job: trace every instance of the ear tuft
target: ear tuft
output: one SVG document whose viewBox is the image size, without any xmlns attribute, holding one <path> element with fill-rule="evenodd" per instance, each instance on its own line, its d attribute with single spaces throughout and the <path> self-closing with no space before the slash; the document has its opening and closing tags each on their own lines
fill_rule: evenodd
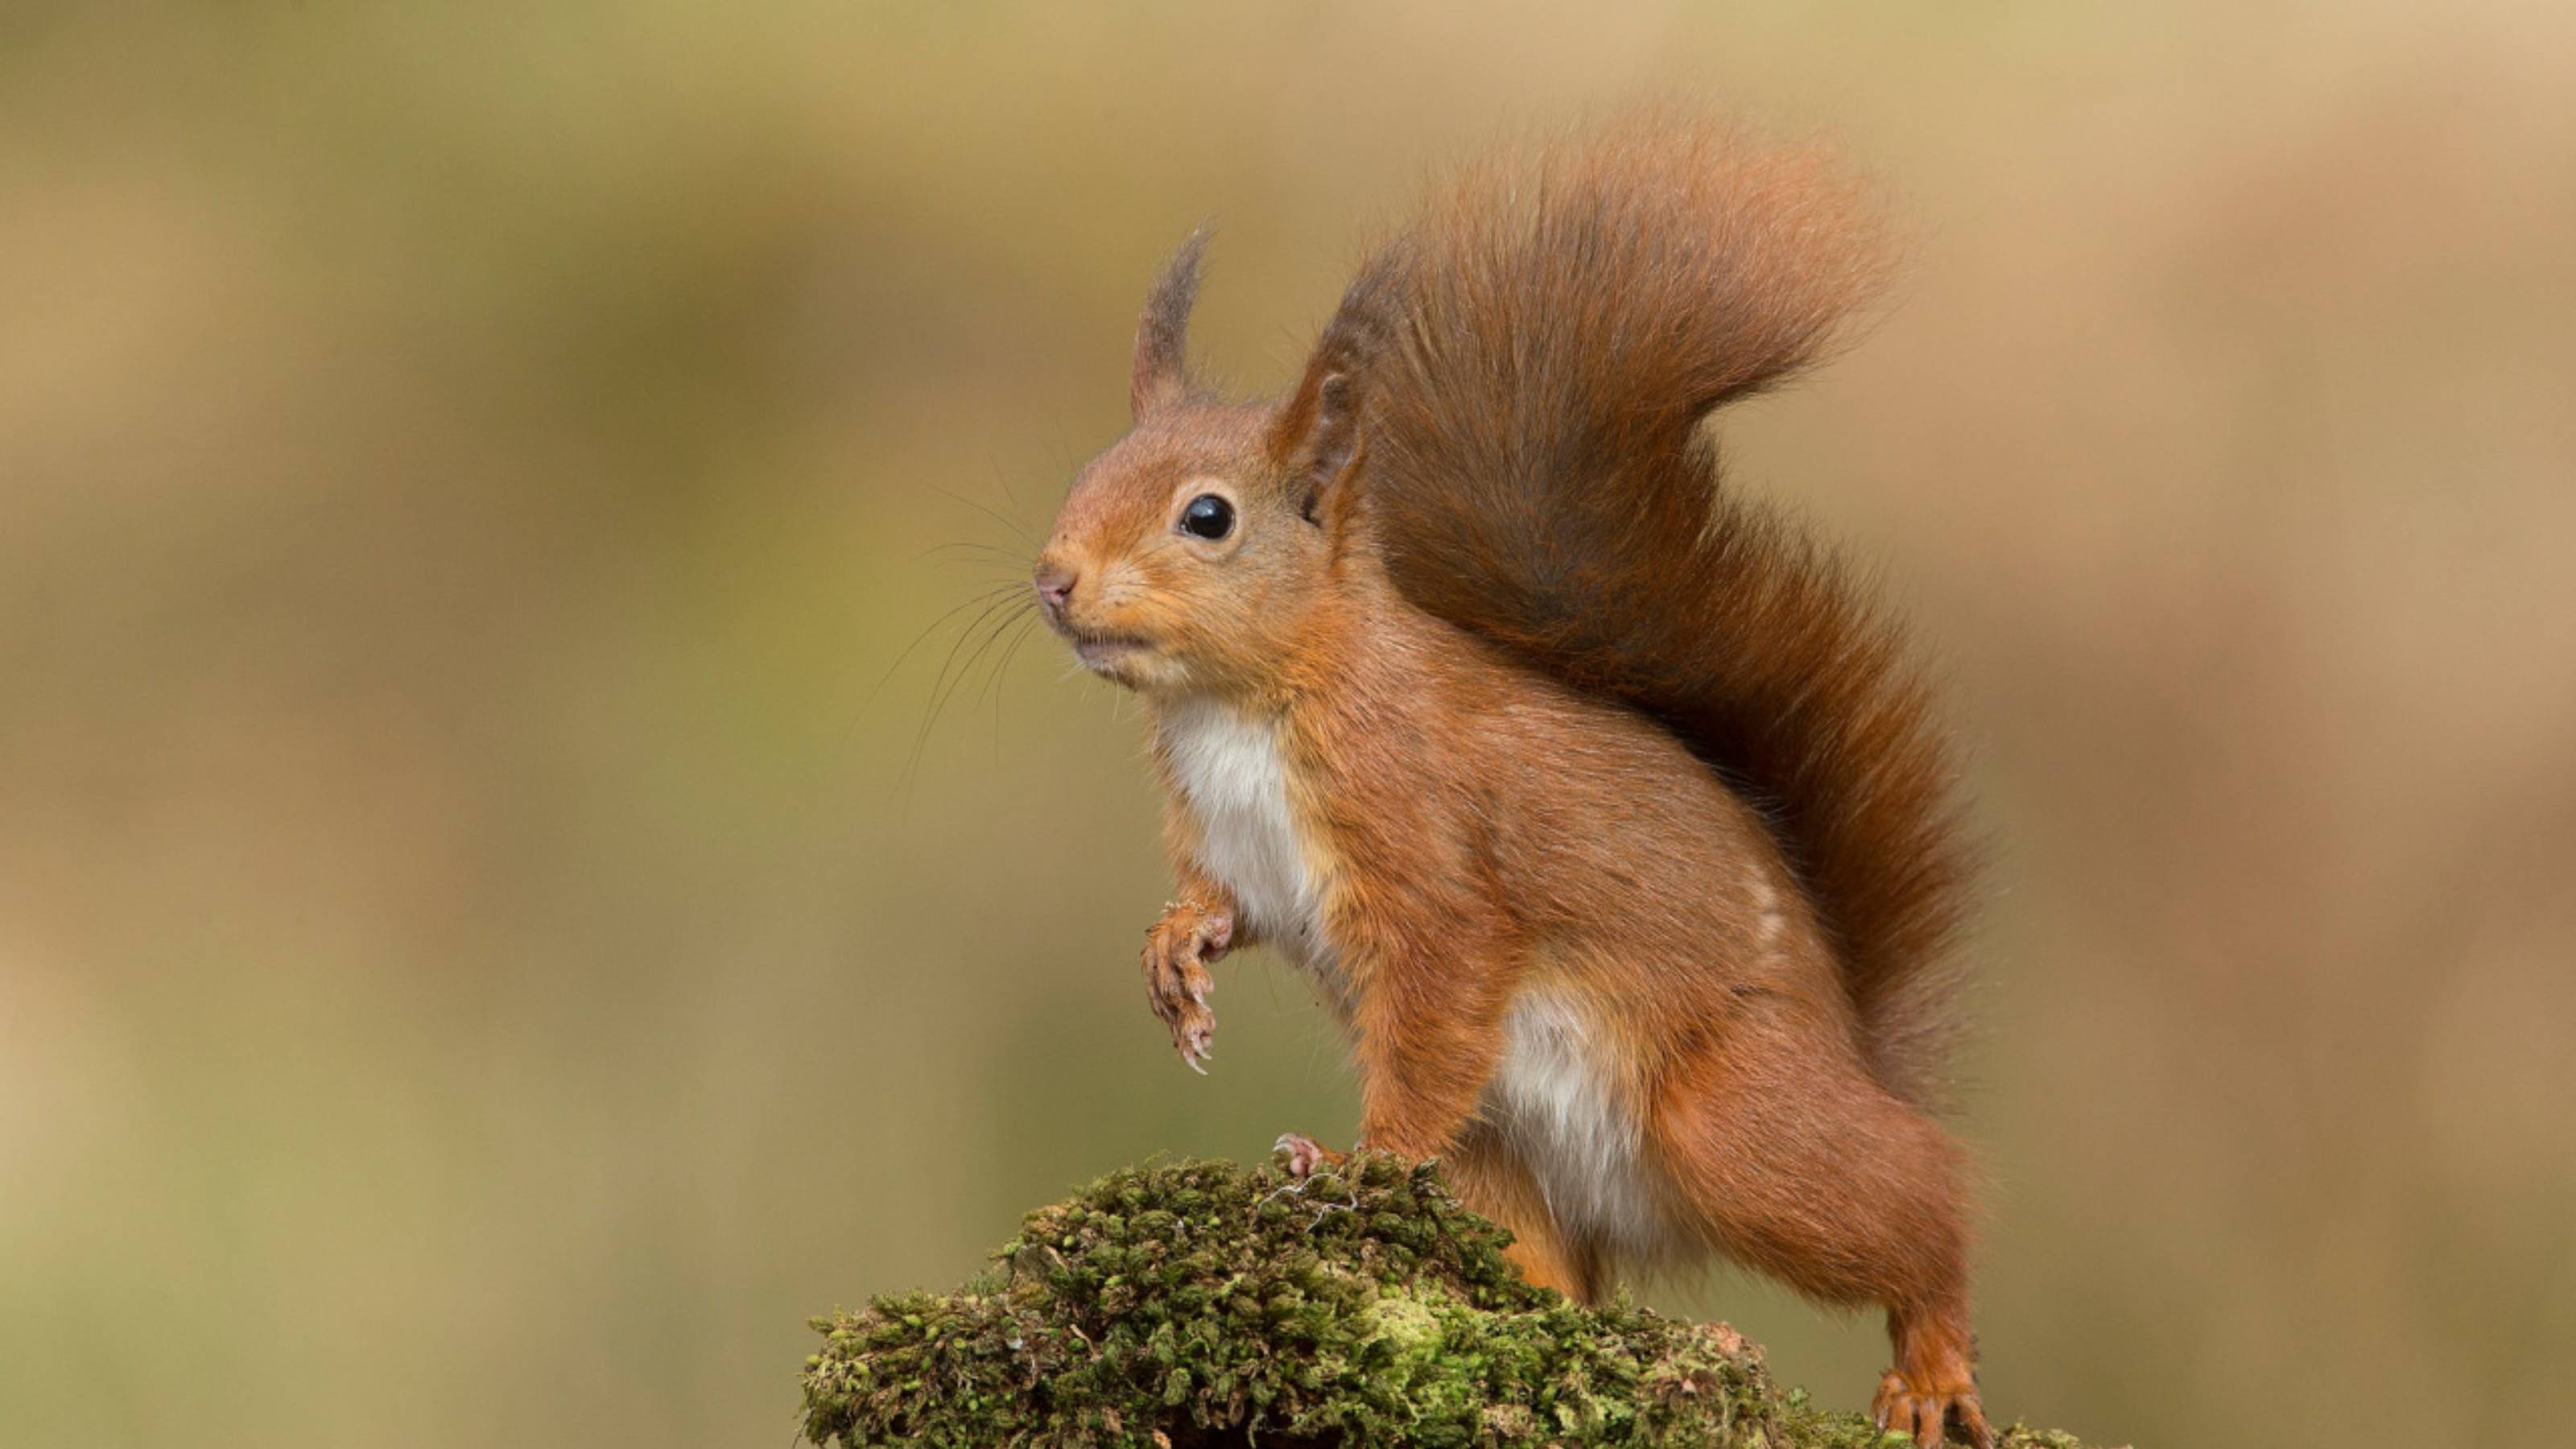
<svg viewBox="0 0 2576 1449">
<path fill-rule="evenodd" d="M 1186 333 L 1200 278 L 1201 264 L 1212 226 L 1202 222 L 1176 251 L 1151 289 L 1138 328 L 1131 373 L 1131 414 L 1136 420 L 1186 397 L 1193 388 L 1186 366 Z"/>
</svg>

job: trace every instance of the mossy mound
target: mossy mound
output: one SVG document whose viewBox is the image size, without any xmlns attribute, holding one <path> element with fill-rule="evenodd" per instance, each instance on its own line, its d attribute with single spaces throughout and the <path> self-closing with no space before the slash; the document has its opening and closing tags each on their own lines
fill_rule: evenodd
<svg viewBox="0 0 2576 1449">
<path fill-rule="evenodd" d="M 1340 1445 L 1637 1445 L 1764 1449 L 1873 1445 L 1880 1440 L 1858 1415 L 1822 1415 L 1773 1385 L 1755 1348 L 1725 1326 L 1685 1324 L 1624 1303 L 1592 1311 L 1522 1282 L 1500 1254 L 1509 1236 L 1458 1204 L 1431 1167 L 1369 1154 L 1343 1174 L 1292 1182 L 1274 1168 L 1187 1161 L 1113 1173 L 1071 1200 L 1033 1212 L 987 1274 L 955 1295 L 901 1294 L 813 1323 L 827 1343 L 806 1365 L 804 1433 L 815 1445 L 1044 1446 Z M 2014 1445 L 2081 1449 L 2072 1438 L 2014 1433 Z"/>
</svg>

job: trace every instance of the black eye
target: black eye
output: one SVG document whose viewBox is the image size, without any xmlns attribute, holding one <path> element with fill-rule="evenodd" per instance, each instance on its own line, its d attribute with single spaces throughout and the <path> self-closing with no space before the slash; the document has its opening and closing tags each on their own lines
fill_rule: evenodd
<svg viewBox="0 0 2576 1449">
<path fill-rule="evenodd" d="M 1214 494 L 1202 494 L 1191 500 L 1184 510 L 1179 521 L 1180 528 L 1192 536 L 1211 541 L 1223 539 L 1232 531 L 1235 521 L 1235 508 L 1225 498 Z"/>
</svg>

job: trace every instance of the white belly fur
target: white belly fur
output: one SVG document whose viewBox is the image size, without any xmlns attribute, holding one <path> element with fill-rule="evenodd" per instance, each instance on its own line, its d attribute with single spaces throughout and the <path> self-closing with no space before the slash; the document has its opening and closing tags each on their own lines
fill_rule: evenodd
<svg viewBox="0 0 2576 1449">
<path fill-rule="evenodd" d="M 1188 700 L 1166 708 L 1158 719 L 1158 735 L 1169 769 L 1198 827 L 1200 867 L 1232 894 L 1243 924 L 1332 989 L 1338 988 L 1320 918 L 1319 894 L 1291 811 L 1286 774 L 1275 725 L 1213 700 Z"/>
<path fill-rule="evenodd" d="M 1503 1059 L 1485 1093 L 1484 1117 L 1536 1179 L 1552 1216 L 1571 1238 L 1608 1249 L 1633 1263 L 1661 1258 L 1674 1236 L 1641 1153 L 1639 1125 L 1630 1102 L 1618 1088 L 1618 1064 L 1604 1057 L 1605 1044 L 1578 1000 L 1556 985 L 1537 984 L 1523 989 L 1506 1014 Z"/>
</svg>

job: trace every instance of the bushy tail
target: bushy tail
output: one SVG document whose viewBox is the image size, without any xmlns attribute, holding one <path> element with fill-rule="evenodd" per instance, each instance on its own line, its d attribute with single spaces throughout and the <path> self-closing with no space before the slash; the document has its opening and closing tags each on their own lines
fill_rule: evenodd
<svg viewBox="0 0 2576 1449">
<path fill-rule="evenodd" d="M 1951 951 L 1971 870 L 1949 799 L 1952 767 L 1898 633 L 1832 558 L 1781 518 L 1719 486 L 1716 451 L 1696 426 L 1717 406 L 1777 383 L 1814 358 L 1882 276 L 1881 253 L 1860 194 L 1814 154 L 1759 149 L 1727 132 L 1659 118 L 1471 173 L 1383 252 L 1345 306 L 1378 312 L 1336 320 L 1372 337 L 1360 403 L 1372 526 L 1399 586 L 1414 602 L 1589 690 L 1623 699 L 1663 723 L 1763 810 L 1836 948 L 1879 1080 L 1916 1102 L 1935 1095 L 1956 980 Z"/>
</svg>

